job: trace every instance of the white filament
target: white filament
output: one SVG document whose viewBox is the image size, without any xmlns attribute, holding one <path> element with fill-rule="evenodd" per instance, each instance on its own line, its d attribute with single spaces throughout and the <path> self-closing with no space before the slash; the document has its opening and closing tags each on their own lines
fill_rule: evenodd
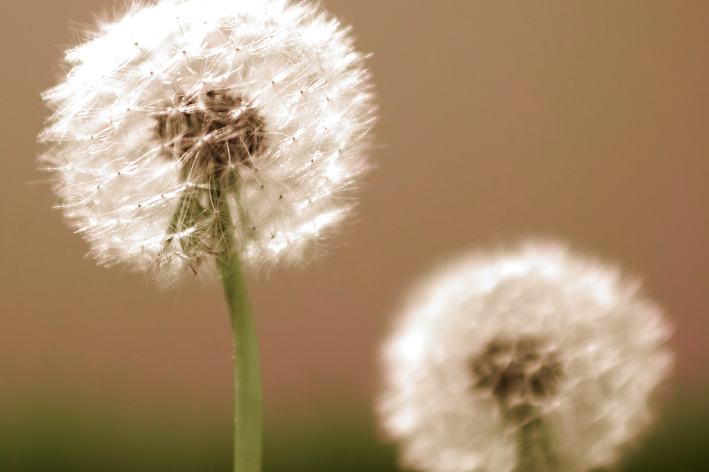
<svg viewBox="0 0 709 472">
<path fill-rule="evenodd" d="M 140 270 L 155 268 L 158 255 L 165 250 L 169 222 L 184 189 L 205 179 L 183 182 L 177 162 L 167 160 L 154 136 L 155 116 L 165 113 L 178 94 L 194 95 L 214 89 L 227 90 L 257 108 L 264 121 L 266 147 L 250 167 L 241 169 L 241 195 L 255 229 L 251 238 L 244 238 L 235 224 L 244 264 L 254 266 L 281 261 L 298 261 L 312 252 L 313 243 L 328 235 L 353 206 L 354 181 L 367 169 L 364 153 L 368 145 L 367 134 L 374 121 L 371 88 L 363 56 L 354 50 L 348 29 L 324 12 L 308 4 L 277 0 L 164 0 L 154 4 L 134 5 L 120 21 L 102 24 L 94 37 L 65 54 L 70 67 L 65 82 L 46 92 L 44 97 L 56 111 L 41 139 L 50 145 L 43 158 L 57 174 L 56 189 L 66 216 L 92 245 L 92 253 L 104 265 L 125 261 Z M 164 282 L 173 283 L 194 259 L 173 243 L 157 276 Z M 191 231 L 208 231 L 213 221 L 205 220 Z"/>
</svg>

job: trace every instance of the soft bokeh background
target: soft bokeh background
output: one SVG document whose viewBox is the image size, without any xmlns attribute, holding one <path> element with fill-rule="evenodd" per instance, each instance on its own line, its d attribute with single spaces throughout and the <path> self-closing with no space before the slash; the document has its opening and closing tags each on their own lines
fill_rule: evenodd
<svg viewBox="0 0 709 472">
<path fill-rule="evenodd" d="M 617 2 L 536 1 L 326 0 L 326 8 L 354 26 L 359 49 L 375 53 L 370 62 L 379 98 L 381 119 L 376 129 L 378 148 L 371 155 L 377 168 L 364 182 L 356 219 L 334 242 L 329 255 L 303 268 L 274 270 L 250 280 L 262 352 L 267 412 L 266 470 L 395 470 L 395 449 L 380 443 L 370 406 L 377 387 L 377 345 L 407 287 L 439 260 L 475 246 L 506 244 L 528 235 L 560 237 L 584 250 L 617 261 L 645 278 L 648 291 L 664 305 L 676 324 L 677 373 L 659 398 L 664 414 L 641 448 L 631 450 L 626 470 L 708 470 L 709 408 L 704 400 L 709 392 L 709 93 L 709 2 L 640 0 Z M 77 42 L 77 31 L 114 5 L 100 0 L 5 0 L 0 17 L 1 87 L 0 252 L 0 470 L 228 471 L 231 458 L 231 342 L 227 316 L 219 286 L 187 282 L 177 291 L 161 292 L 143 277 L 118 268 L 106 270 L 84 257 L 88 246 L 65 226 L 45 182 L 49 176 L 36 172 L 37 136 L 48 113 L 38 94 L 59 80 L 61 52 Z"/>
</svg>

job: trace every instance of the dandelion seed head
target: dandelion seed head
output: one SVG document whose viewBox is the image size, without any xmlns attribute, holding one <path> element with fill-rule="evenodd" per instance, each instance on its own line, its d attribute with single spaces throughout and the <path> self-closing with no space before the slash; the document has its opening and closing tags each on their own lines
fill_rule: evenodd
<svg viewBox="0 0 709 472">
<path fill-rule="evenodd" d="M 369 131 L 375 121 L 372 88 L 362 55 L 354 50 L 349 30 L 325 12 L 306 3 L 293 3 L 286 0 L 164 0 L 149 4 L 134 4 L 121 20 L 103 23 L 85 42 L 65 53 L 69 67 L 65 82 L 45 92 L 44 97 L 55 112 L 40 140 L 49 146 L 42 159 L 56 174 L 55 189 L 67 219 L 90 242 L 92 254 L 103 264 L 127 263 L 140 270 L 154 271 L 162 282 L 170 284 L 188 269 L 213 272 L 215 252 L 222 240 L 217 209 L 210 196 L 216 188 L 227 192 L 238 251 L 247 266 L 299 261 L 314 254 L 318 241 L 330 236 L 354 205 L 355 180 L 367 170 L 365 154 L 369 146 Z"/>
<path fill-rule="evenodd" d="M 434 472 L 506 472 L 517 470 L 517 431 L 540 414 L 550 429 L 560 470 L 581 472 L 616 461 L 620 446 L 633 439 L 651 420 L 647 399 L 660 381 L 668 375 L 673 355 L 663 345 L 672 332 L 659 307 L 641 294 L 639 284 L 625 277 L 618 268 L 576 255 L 559 243 L 529 243 L 512 252 L 469 254 L 446 266 L 416 288 L 383 348 L 384 385 L 377 406 L 385 433 L 400 444 L 404 466 Z"/>
</svg>

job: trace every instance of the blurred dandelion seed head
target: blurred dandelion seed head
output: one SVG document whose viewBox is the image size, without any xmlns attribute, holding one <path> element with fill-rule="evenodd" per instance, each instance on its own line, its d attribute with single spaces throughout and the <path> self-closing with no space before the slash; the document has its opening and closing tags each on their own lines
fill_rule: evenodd
<svg viewBox="0 0 709 472">
<path fill-rule="evenodd" d="M 619 447 L 637 435 L 651 420 L 647 399 L 655 388 L 669 373 L 673 356 L 663 345 L 672 332 L 659 307 L 640 293 L 640 284 L 623 276 L 620 269 L 572 254 L 563 244 L 528 243 L 515 251 L 499 253 L 470 253 L 451 263 L 416 287 L 383 348 L 384 385 L 377 406 L 385 433 L 400 444 L 404 466 L 434 472 L 511 472 L 518 466 L 518 430 L 542 418 L 551 435 L 559 471 L 577 472 L 611 464 L 617 460 Z"/>
<path fill-rule="evenodd" d="M 163 0 L 156 3 L 133 5 L 121 20 L 105 23 L 83 43 L 65 54 L 69 67 L 65 82 L 45 92 L 44 97 L 55 112 L 40 139 L 48 147 L 41 160 L 56 174 L 55 189 L 66 217 L 91 244 L 91 252 L 103 265 L 125 262 L 140 270 L 154 271 L 162 283 L 173 284 L 188 267 L 195 271 L 214 271 L 214 256 L 225 238 L 214 199 L 215 191 L 226 192 L 238 251 L 246 266 L 257 266 L 279 262 L 296 262 L 313 255 L 317 242 L 330 235 L 354 205 L 355 180 L 367 170 L 365 155 L 370 143 L 368 133 L 375 120 L 371 86 L 363 55 L 354 50 L 349 30 L 316 6 L 283 0 Z"/>
</svg>

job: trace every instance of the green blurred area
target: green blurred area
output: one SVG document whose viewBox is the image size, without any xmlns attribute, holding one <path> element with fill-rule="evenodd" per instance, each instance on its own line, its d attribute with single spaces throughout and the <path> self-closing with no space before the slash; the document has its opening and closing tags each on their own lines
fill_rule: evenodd
<svg viewBox="0 0 709 472">
<path fill-rule="evenodd" d="M 138 418 L 119 414 L 106 405 L 102 408 L 75 407 L 68 409 L 35 405 L 32 412 L 5 409 L 0 415 L 0 470 L 18 472 L 41 471 L 229 471 L 231 467 L 231 425 L 227 418 L 223 421 L 206 421 L 199 425 L 176 418 L 163 408 L 161 414 L 146 413 Z M 380 440 L 372 413 L 357 407 L 327 410 L 294 420 L 272 422 L 266 427 L 265 472 L 289 471 L 328 472 L 368 471 L 381 472 L 396 471 L 396 448 Z M 709 471 L 709 409 L 702 401 L 680 402 L 680 407 L 669 409 L 653 429 L 626 459 L 621 470 L 626 472 L 679 471 Z"/>
</svg>

